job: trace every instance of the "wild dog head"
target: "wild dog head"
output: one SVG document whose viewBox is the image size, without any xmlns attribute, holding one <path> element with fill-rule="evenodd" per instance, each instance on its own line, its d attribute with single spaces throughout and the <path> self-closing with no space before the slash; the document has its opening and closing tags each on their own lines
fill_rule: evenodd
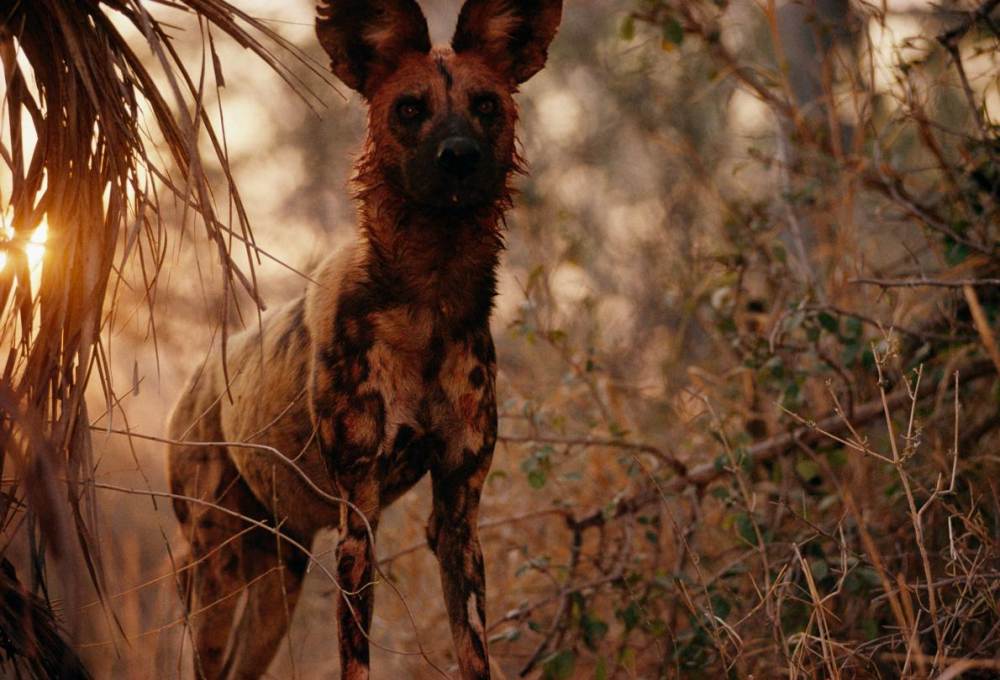
<svg viewBox="0 0 1000 680">
<path fill-rule="evenodd" d="M 503 203 L 507 198 L 507 181 L 519 164 L 514 142 L 517 110 L 512 97 L 518 86 L 542 68 L 560 20 L 562 0 L 468 0 L 462 8 L 451 46 L 432 47 L 425 18 L 415 0 L 327 0 L 320 3 L 316 34 L 330 57 L 333 73 L 346 85 L 362 94 L 369 105 L 369 140 L 359 168 L 366 184 L 384 183 L 406 199 L 427 208 L 446 211 L 462 211 Z"/>
</svg>

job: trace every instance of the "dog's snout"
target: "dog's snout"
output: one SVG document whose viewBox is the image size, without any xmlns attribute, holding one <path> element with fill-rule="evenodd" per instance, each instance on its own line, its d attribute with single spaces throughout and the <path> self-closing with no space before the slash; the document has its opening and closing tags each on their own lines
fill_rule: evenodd
<svg viewBox="0 0 1000 680">
<path fill-rule="evenodd" d="M 480 146 L 475 140 L 468 137 L 454 136 L 445 139 L 440 143 L 437 153 L 437 162 L 439 167 L 447 173 L 459 177 L 466 177 L 474 172 L 482 156 Z"/>
</svg>

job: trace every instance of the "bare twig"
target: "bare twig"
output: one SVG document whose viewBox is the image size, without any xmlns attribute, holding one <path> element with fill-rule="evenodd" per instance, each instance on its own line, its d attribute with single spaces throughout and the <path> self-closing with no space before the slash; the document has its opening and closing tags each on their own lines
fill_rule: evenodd
<svg viewBox="0 0 1000 680">
<path fill-rule="evenodd" d="M 602 447 L 622 449 L 649 454 L 671 467 L 678 475 L 683 476 L 687 474 L 687 468 L 674 454 L 659 447 L 644 443 L 630 442 L 617 439 L 582 437 L 559 437 L 540 435 L 530 435 L 524 436 L 507 435 L 498 437 L 498 441 L 513 444 L 533 443 L 585 448 L 596 447 Z"/>
<path fill-rule="evenodd" d="M 931 279 L 887 279 L 865 278 L 850 279 L 850 283 L 858 284 L 873 285 L 885 288 L 903 287 L 908 288 L 930 287 L 959 288 L 981 286 L 1000 286 L 1000 278 L 966 279 L 951 280 Z"/>
<path fill-rule="evenodd" d="M 962 289 L 970 311 L 975 326 L 980 336 L 984 350 L 993 362 L 999 375 L 1000 373 L 1000 347 L 986 313 L 981 304 L 974 288 L 970 285 L 964 285 Z"/>
<path fill-rule="evenodd" d="M 959 40 L 980 21 L 987 19 L 992 12 L 1000 5 L 1000 0 L 985 0 L 982 4 L 974 10 L 968 13 L 966 17 L 959 23 L 950 29 L 938 35 L 936 40 L 946 47 L 953 45 Z"/>
</svg>

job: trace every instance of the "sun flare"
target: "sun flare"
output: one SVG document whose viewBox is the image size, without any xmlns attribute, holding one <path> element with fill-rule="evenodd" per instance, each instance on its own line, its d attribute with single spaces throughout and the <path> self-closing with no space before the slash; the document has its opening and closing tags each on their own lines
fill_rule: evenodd
<svg viewBox="0 0 1000 680">
<path fill-rule="evenodd" d="M 34 271 L 37 267 L 41 265 L 45 252 L 45 245 L 47 238 L 48 227 L 47 223 L 43 221 L 33 232 L 25 248 L 30 270 Z"/>
<path fill-rule="evenodd" d="M 40 225 L 35 229 L 23 247 L 28 261 L 29 268 L 33 273 L 41 266 L 45 252 L 45 244 L 47 239 L 48 225 L 43 220 Z M 12 243 L 14 235 L 13 229 L 8 226 L 0 227 L 0 236 L 5 243 L 5 248 L 0 249 L 0 272 L 5 269 L 8 258 L 7 249 L 18 246 Z"/>
</svg>

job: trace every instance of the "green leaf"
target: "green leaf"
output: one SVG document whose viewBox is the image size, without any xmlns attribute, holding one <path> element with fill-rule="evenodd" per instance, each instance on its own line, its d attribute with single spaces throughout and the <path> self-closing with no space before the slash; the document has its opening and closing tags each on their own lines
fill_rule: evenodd
<svg viewBox="0 0 1000 680">
<path fill-rule="evenodd" d="M 865 566 L 848 572 L 844 579 L 844 590 L 850 594 L 857 595 L 870 590 L 871 586 L 868 582 L 867 576 L 874 575 L 877 582 L 878 580 L 877 574 Z M 873 572 L 865 575 L 859 572 L 863 569 Z"/>
<path fill-rule="evenodd" d="M 862 365 L 866 370 L 870 371 L 874 371 L 876 366 L 875 362 L 874 355 L 870 348 L 864 350 L 861 356 L 861 361 Z"/>
<path fill-rule="evenodd" d="M 847 453 L 842 449 L 835 449 L 827 454 L 827 458 L 830 464 L 835 467 L 842 467 L 847 464 L 848 460 Z"/>
<path fill-rule="evenodd" d="M 729 489 L 724 486 L 717 486 L 713 487 L 710 493 L 714 498 L 721 500 L 725 500 L 729 499 L 730 495 Z"/>
<path fill-rule="evenodd" d="M 745 512 L 739 512 L 735 518 L 735 525 L 738 535 L 749 544 L 754 545 L 758 544 L 752 521 L 749 514 Z"/>
<path fill-rule="evenodd" d="M 645 627 L 649 634 L 655 637 L 664 637 L 668 632 L 668 628 L 666 622 L 659 618 L 657 618 L 647 623 Z"/>
<path fill-rule="evenodd" d="M 682 44 L 684 37 L 683 28 L 677 20 L 673 18 L 667 18 L 664 22 L 662 28 L 663 40 L 678 46 Z"/>
<path fill-rule="evenodd" d="M 639 623 L 641 615 L 640 609 L 636 603 L 632 601 L 625 609 L 619 610 L 618 615 L 626 627 L 626 631 L 629 631 L 635 627 Z"/>
<path fill-rule="evenodd" d="M 729 602 L 719 594 L 713 594 L 710 598 L 711 610 L 716 617 L 725 620 L 731 611 L 731 606 Z"/>
<path fill-rule="evenodd" d="M 609 432 L 613 438 L 620 439 L 625 437 L 629 434 L 629 430 L 624 428 L 616 422 L 611 422 L 608 427 Z"/>
<path fill-rule="evenodd" d="M 861 567 L 857 569 L 857 573 L 860 579 L 867 585 L 871 587 L 877 587 L 881 585 L 881 579 L 875 569 L 871 567 Z"/>
<path fill-rule="evenodd" d="M 862 324 L 861 320 L 855 317 L 848 317 L 845 322 L 845 336 L 851 338 L 856 339 L 860 338 L 862 330 Z"/>
<path fill-rule="evenodd" d="M 734 452 L 737 464 L 741 467 L 743 471 L 749 473 L 753 471 L 755 462 L 753 457 L 749 455 L 749 453 L 746 448 L 741 446 L 737 448 Z"/>
<path fill-rule="evenodd" d="M 602 656 L 598 658 L 595 668 L 594 676 L 594 680 L 607 680 L 608 675 L 607 670 L 607 664 L 605 658 Z"/>
<path fill-rule="evenodd" d="M 963 244 L 947 239 L 945 251 L 945 258 L 948 264 L 952 266 L 958 265 L 968 258 L 970 252 L 968 247 Z"/>
<path fill-rule="evenodd" d="M 495 469 L 490 472 L 487 477 L 487 483 L 491 483 L 506 479 L 509 477 L 508 473 L 502 469 Z"/>
<path fill-rule="evenodd" d="M 562 650 L 547 657 L 542 666 L 544 680 L 566 680 L 572 676 L 575 666 L 576 657 L 572 650 Z"/>
<path fill-rule="evenodd" d="M 771 377 L 780 379 L 784 374 L 784 368 L 782 359 L 778 356 L 773 356 L 764 363 L 763 368 L 770 372 Z"/>
<path fill-rule="evenodd" d="M 795 468 L 796 472 L 803 481 L 808 482 L 818 478 L 820 475 L 820 468 L 815 462 L 809 459 L 801 459 L 796 463 Z"/>
<path fill-rule="evenodd" d="M 621 665 L 628 670 L 635 668 L 636 652 L 632 647 L 626 647 L 619 652 L 618 656 L 618 660 Z"/>
<path fill-rule="evenodd" d="M 540 489 L 546 485 L 546 476 L 543 470 L 537 469 L 529 471 L 527 476 L 529 484 L 533 489 Z"/>
<path fill-rule="evenodd" d="M 595 649 L 599 641 L 605 637 L 609 629 L 608 623 L 599 618 L 595 617 L 586 612 L 581 619 L 580 626 L 585 644 L 591 649 Z"/>
<path fill-rule="evenodd" d="M 783 403 L 796 403 L 800 394 L 800 385 L 796 382 L 790 382 L 783 391 Z"/>
<path fill-rule="evenodd" d="M 539 489 L 543 487 L 547 481 L 548 473 L 552 468 L 550 456 L 555 450 L 550 446 L 543 446 L 535 449 L 531 455 L 522 461 L 521 466 L 521 470 L 526 474 L 530 486 L 535 489 Z"/>
<path fill-rule="evenodd" d="M 788 635 L 804 631 L 810 619 L 810 609 L 804 604 L 800 602 L 791 602 L 782 608 L 781 617 L 781 626 L 784 632 Z"/>
<path fill-rule="evenodd" d="M 821 312 L 817 318 L 822 327 L 829 332 L 835 334 L 839 333 L 839 324 L 837 319 L 829 313 Z"/>
<path fill-rule="evenodd" d="M 620 26 L 619 33 L 620 38 L 625 41 L 631 41 L 635 35 L 635 20 L 634 16 L 630 14 L 624 18 Z"/>
<path fill-rule="evenodd" d="M 829 575 L 829 567 L 826 561 L 822 559 L 815 559 L 809 561 L 809 568 L 814 580 L 819 581 L 825 578 Z"/>
</svg>

